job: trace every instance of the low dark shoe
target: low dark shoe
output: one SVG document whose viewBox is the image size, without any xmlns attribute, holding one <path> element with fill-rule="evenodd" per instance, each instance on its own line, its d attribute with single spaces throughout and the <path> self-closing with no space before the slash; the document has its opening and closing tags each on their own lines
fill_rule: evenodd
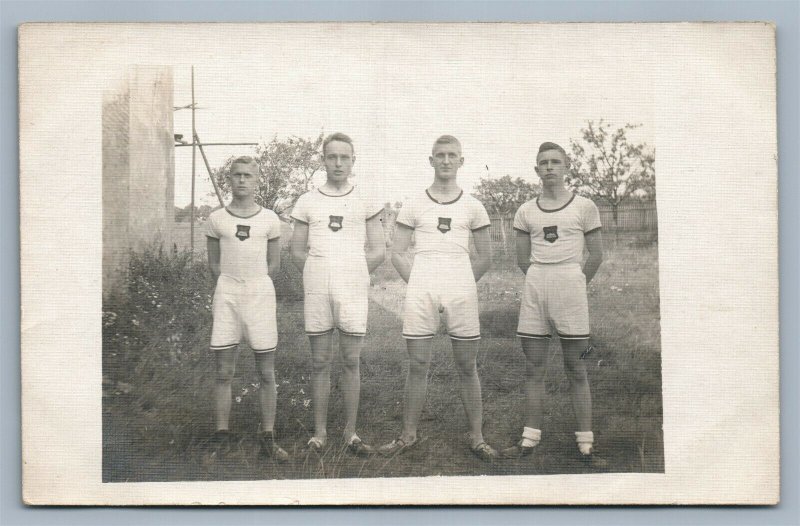
<svg viewBox="0 0 800 526">
<path fill-rule="evenodd" d="M 259 434 L 259 442 L 261 446 L 261 453 L 265 456 L 279 462 L 285 462 L 289 460 L 289 454 L 282 448 L 275 443 L 273 433 L 265 432 Z"/>
<path fill-rule="evenodd" d="M 346 447 L 347 452 L 355 456 L 361 457 L 365 457 L 373 455 L 375 453 L 375 449 L 371 446 L 366 444 L 359 438 L 355 438 L 354 440 L 349 443 Z"/>
<path fill-rule="evenodd" d="M 504 449 L 500 452 L 500 456 L 504 458 L 519 458 L 531 455 L 536 446 L 523 446 L 521 441 L 515 445 L 508 448 Z"/>
</svg>

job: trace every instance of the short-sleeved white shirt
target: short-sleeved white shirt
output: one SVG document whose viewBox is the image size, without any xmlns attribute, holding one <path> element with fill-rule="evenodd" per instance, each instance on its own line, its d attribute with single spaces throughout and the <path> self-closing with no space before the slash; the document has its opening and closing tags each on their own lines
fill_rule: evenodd
<svg viewBox="0 0 800 526">
<path fill-rule="evenodd" d="M 482 203 L 472 196 L 461 192 L 457 198 L 448 202 L 441 202 L 432 197 L 427 189 L 424 193 L 407 200 L 400 209 L 396 222 L 404 226 L 414 229 L 415 242 L 414 255 L 427 254 L 436 254 L 469 255 L 469 239 L 470 233 L 492 225 L 485 208 Z"/>
<path fill-rule="evenodd" d="M 382 211 L 384 205 L 375 199 L 368 199 L 355 185 L 348 193 L 340 196 L 328 195 L 318 188 L 303 194 L 294 205 L 291 215 L 293 220 L 307 224 L 309 228 L 308 239 L 309 257 L 332 257 L 342 259 L 365 258 L 366 222 Z"/>
<path fill-rule="evenodd" d="M 574 195 L 568 203 L 558 209 L 548 210 L 540 208 L 537 198 L 525 203 L 517 210 L 513 225 L 514 229 L 529 234 L 531 241 L 531 263 L 551 264 L 555 263 L 572 262 L 581 263 L 585 244 L 584 235 L 601 228 L 598 207 L 590 199 L 580 196 Z"/>
<path fill-rule="evenodd" d="M 220 268 L 221 274 L 241 281 L 252 279 L 262 278 L 268 274 L 267 259 L 268 241 L 280 237 L 281 230 L 279 217 L 272 211 L 264 208 L 259 208 L 258 212 L 248 217 L 240 217 L 231 212 L 226 207 L 212 212 L 206 222 L 206 236 L 220 240 Z"/>
</svg>

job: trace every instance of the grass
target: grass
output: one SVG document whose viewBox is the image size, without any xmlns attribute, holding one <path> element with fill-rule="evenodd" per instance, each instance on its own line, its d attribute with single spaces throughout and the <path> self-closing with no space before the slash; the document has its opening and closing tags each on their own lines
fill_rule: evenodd
<svg viewBox="0 0 800 526">
<path fill-rule="evenodd" d="M 281 466 L 259 456 L 255 435 L 258 423 L 258 381 L 250 351 L 241 352 L 235 379 L 231 426 L 237 438 L 231 452 L 222 459 L 208 459 L 207 439 L 212 430 L 211 390 L 214 376 L 213 357 L 207 349 L 210 329 L 208 305 L 210 290 L 204 263 L 180 254 L 166 254 L 153 250 L 133 261 L 130 293 L 107 300 L 104 310 L 103 387 L 103 480 L 107 482 L 256 479 L 581 473 L 593 472 L 575 457 L 574 420 L 558 343 L 552 344 L 546 382 L 548 394 L 543 439 L 535 455 L 520 461 L 481 462 L 470 453 L 463 439 L 466 424 L 446 336 L 435 337 L 427 401 L 420 425 L 421 444 L 395 458 L 356 459 L 344 453 L 342 439 L 343 410 L 339 385 L 340 364 L 334 366 L 329 414 L 329 444 L 321 455 L 303 453 L 312 423 L 309 376 L 311 365 L 296 274 L 290 269 L 275 283 L 279 291 L 279 349 L 276 358 L 278 393 L 276 435 L 293 460 Z M 594 348 L 589 369 L 593 393 L 596 442 L 612 472 L 664 472 L 663 456 L 657 244 L 634 239 L 613 239 L 604 264 L 589 289 Z M 515 333 L 523 276 L 509 260 L 498 253 L 491 270 L 479 284 L 483 338 L 478 363 L 483 390 L 486 440 L 497 448 L 511 445 L 520 434 L 524 399 L 522 388 L 524 362 Z M 396 437 L 402 425 L 402 394 L 405 372 L 405 349 L 399 316 L 405 287 L 387 261 L 372 277 L 369 330 L 362 359 L 362 385 L 359 433 L 367 443 L 379 445 Z"/>
</svg>

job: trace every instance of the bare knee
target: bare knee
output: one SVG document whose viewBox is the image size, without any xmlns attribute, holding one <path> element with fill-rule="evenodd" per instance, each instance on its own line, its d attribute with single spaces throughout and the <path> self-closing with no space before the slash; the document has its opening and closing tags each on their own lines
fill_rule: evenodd
<svg viewBox="0 0 800 526">
<path fill-rule="evenodd" d="M 461 377 L 470 377 L 477 374 L 476 356 L 460 356 L 455 359 L 455 366 L 458 373 Z"/>
<path fill-rule="evenodd" d="M 331 368 L 331 362 L 330 357 L 326 356 L 318 356 L 313 356 L 312 363 L 312 369 L 315 374 L 329 373 Z"/>
<path fill-rule="evenodd" d="M 217 383 L 224 384 L 228 384 L 232 382 L 234 376 L 235 368 L 233 365 L 218 365 L 216 372 L 216 379 Z"/>
<path fill-rule="evenodd" d="M 411 356 L 409 359 L 409 375 L 418 377 L 422 376 L 422 377 L 426 376 L 430 365 L 430 359 L 425 358 L 416 356 L 418 357 Z"/>
<path fill-rule="evenodd" d="M 545 364 L 528 360 L 526 362 L 526 378 L 536 383 L 540 383 L 544 382 L 545 374 Z"/>
<path fill-rule="evenodd" d="M 273 386 L 275 385 L 275 376 L 273 367 L 266 366 L 262 366 L 258 368 L 259 379 L 262 385 L 266 387 Z"/>
<path fill-rule="evenodd" d="M 584 363 L 577 362 L 579 363 L 565 363 L 565 372 L 568 380 L 571 385 L 580 384 L 588 382 L 588 376 Z"/>
<path fill-rule="evenodd" d="M 351 355 L 347 355 L 342 357 L 342 364 L 344 369 L 349 372 L 354 373 L 359 371 L 360 361 L 360 357 L 356 354 Z"/>
</svg>

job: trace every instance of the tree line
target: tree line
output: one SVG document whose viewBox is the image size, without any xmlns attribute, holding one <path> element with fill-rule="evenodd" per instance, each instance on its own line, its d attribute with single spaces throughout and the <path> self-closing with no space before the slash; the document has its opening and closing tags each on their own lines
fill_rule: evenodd
<svg viewBox="0 0 800 526">
<path fill-rule="evenodd" d="M 569 143 L 570 169 L 565 182 L 578 194 L 611 207 L 615 221 L 618 207 L 627 201 L 655 201 L 655 149 L 643 142 L 639 143 L 629 139 L 629 132 L 640 125 L 628 124 L 616 128 L 602 119 L 598 121 L 589 121 Z M 260 167 L 260 178 L 255 200 L 261 205 L 276 211 L 279 215 L 289 210 L 298 197 L 313 187 L 313 177 L 324 169 L 319 154 L 324 136 L 322 132 L 315 138 L 291 137 L 281 140 L 275 136 L 268 142 L 256 147 L 254 158 Z M 522 204 L 538 195 L 541 187 L 535 177 L 527 179 L 505 175 L 495 178 L 486 165 L 486 173 L 473 190 L 473 195 L 482 202 L 490 214 L 505 217 L 512 214 Z M 225 176 L 234 158 L 230 157 L 222 166 L 213 170 L 213 178 L 224 196 L 230 195 L 229 184 Z M 190 209 L 188 205 L 183 209 L 176 208 L 176 220 L 188 220 Z M 206 206 L 196 209 L 197 217 L 205 218 L 212 209 Z M 400 204 L 388 204 L 389 209 Z"/>
</svg>

